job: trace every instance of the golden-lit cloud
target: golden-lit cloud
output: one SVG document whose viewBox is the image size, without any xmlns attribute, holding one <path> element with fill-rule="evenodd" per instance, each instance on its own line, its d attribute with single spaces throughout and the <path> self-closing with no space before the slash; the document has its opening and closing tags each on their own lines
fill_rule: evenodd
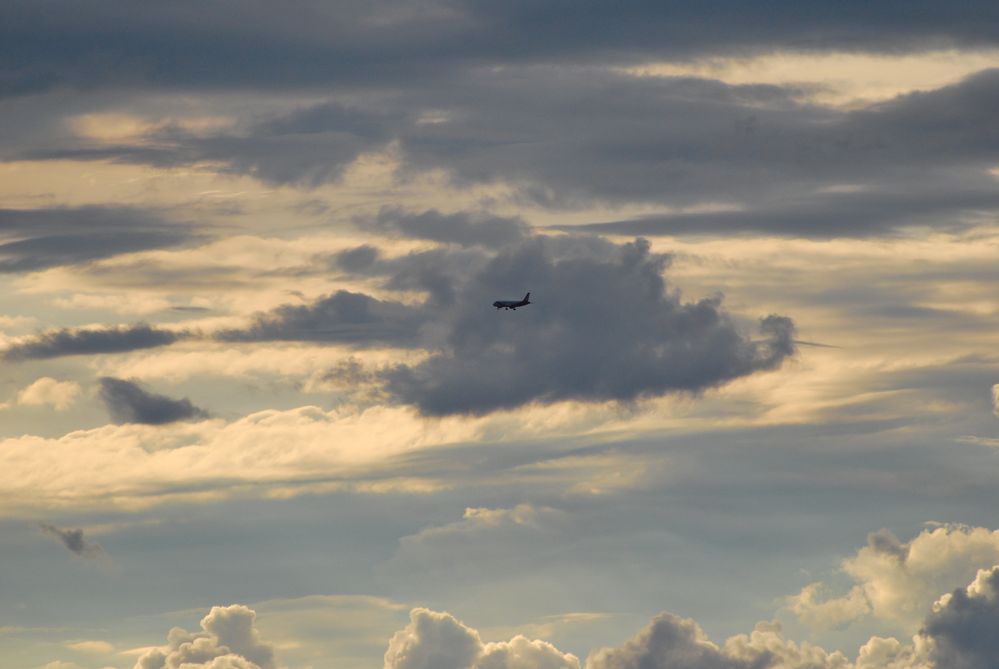
<svg viewBox="0 0 999 669">
<path fill-rule="evenodd" d="M 999 50 L 936 50 L 890 54 L 843 52 L 806 52 L 784 51 L 749 57 L 724 58 L 720 57 L 678 62 L 652 63 L 626 68 L 626 72 L 638 76 L 682 77 L 687 76 L 716 79 L 732 84 L 765 84 L 802 86 L 801 96 L 807 100 L 830 105 L 861 106 L 881 101 L 913 91 L 933 89 L 952 84 L 977 71 L 994 67 L 999 60 Z"/>
</svg>

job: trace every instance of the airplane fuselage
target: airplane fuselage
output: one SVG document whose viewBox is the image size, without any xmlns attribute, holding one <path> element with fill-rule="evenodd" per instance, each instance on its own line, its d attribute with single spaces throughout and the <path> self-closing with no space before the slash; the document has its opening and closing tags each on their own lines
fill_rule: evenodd
<svg viewBox="0 0 999 669">
<path fill-rule="evenodd" d="M 498 309 L 516 310 L 518 307 L 522 307 L 531 304 L 530 299 L 530 293 L 527 293 L 523 299 L 518 301 L 508 300 L 499 300 L 494 302 L 492 306 Z"/>
</svg>

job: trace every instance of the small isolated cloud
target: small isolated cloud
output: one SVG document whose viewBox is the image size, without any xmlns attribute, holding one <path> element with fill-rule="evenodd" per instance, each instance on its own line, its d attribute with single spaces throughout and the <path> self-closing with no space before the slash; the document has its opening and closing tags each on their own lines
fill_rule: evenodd
<svg viewBox="0 0 999 669">
<path fill-rule="evenodd" d="M 185 420 L 193 420 L 206 418 L 210 415 L 201 408 L 195 406 L 186 398 L 177 400 L 166 396 L 147 392 L 135 383 L 111 377 L 101 377 L 100 382 L 100 395 L 113 419 L 117 423 L 138 423 L 156 425 Z"/>
<path fill-rule="evenodd" d="M 85 538 L 83 529 L 77 528 L 60 528 L 54 525 L 47 523 L 40 523 L 39 526 L 43 532 L 59 540 L 69 551 L 78 556 L 88 558 L 95 558 L 104 554 L 103 549 L 96 543 L 89 541 Z"/>
<path fill-rule="evenodd" d="M 50 406 L 58 410 L 64 410 L 73 404 L 81 393 L 81 388 L 76 382 L 68 381 L 59 381 L 50 377 L 43 377 L 38 379 L 17 394 L 16 404 L 26 406 Z"/>
<path fill-rule="evenodd" d="M 71 662 L 59 660 L 54 660 L 41 666 L 40 669 L 84 669 L 81 665 Z"/>
<path fill-rule="evenodd" d="M 115 651 L 114 645 L 107 641 L 99 640 L 83 640 L 85 641 L 68 642 L 64 645 L 70 649 L 88 653 L 101 654 L 109 654 Z"/>
<path fill-rule="evenodd" d="M 992 401 L 995 415 L 999 415 L 999 384 L 997 384 L 992 386 Z"/>
<path fill-rule="evenodd" d="M 114 326 L 102 328 L 60 329 L 23 338 L 12 343 L 2 354 L 5 359 L 11 361 L 34 359 L 43 359 L 74 355 L 118 353 L 169 345 L 184 337 L 185 335 L 140 323 L 129 326 Z"/>
<path fill-rule="evenodd" d="M 855 582 L 846 595 L 827 597 L 830 587 L 820 582 L 808 584 L 798 595 L 789 598 L 789 608 L 805 623 L 817 629 L 827 629 L 844 625 L 869 615 L 907 632 L 916 628 L 939 595 L 969 581 L 978 570 L 999 563 L 999 531 L 961 526 L 944 526 L 924 530 L 908 543 L 902 542 L 885 529 L 869 535 L 867 546 L 859 550 L 856 555 L 843 561 L 840 569 Z"/>
<path fill-rule="evenodd" d="M 384 657 L 384 669 L 580 669 L 579 660 L 573 654 L 563 653 L 549 643 L 539 640 L 531 640 L 519 635 L 506 642 L 484 643 L 476 630 L 469 628 L 449 613 L 418 608 L 411 611 L 409 624 L 393 636 Z"/>
<path fill-rule="evenodd" d="M 169 631 L 167 645 L 147 651 L 136 662 L 134 669 L 249 669 L 277 669 L 273 646 L 260 640 L 259 635 L 254 626 L 256 614 L 252 609 L 241 605 L 215 606 L 201 621 L 202 632 L 189 632 L 176 627 Z"/>
</svg>

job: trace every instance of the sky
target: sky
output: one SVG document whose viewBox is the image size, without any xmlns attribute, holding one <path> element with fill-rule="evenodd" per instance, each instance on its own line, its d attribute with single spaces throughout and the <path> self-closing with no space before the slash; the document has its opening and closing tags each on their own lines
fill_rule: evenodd
<svg viewBox="0 0 999 669">
<path fill-rule="evenodd" d="M 456 0 L 130 3 L 5 1 L 0 10 L 0 666 L 16 669 L 990 669 L 999 651 L 999 8 L 991 2 L 600 2 Z M 531 292 L 531 305 L 511 311 L 490 306 Z"/>
</svg>

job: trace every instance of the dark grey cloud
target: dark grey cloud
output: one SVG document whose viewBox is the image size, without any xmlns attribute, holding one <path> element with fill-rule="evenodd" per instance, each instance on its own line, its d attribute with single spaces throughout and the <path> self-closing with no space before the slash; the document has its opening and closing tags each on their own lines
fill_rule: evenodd
<svg viewBox="0 0 999 669">
<path fill-rule="evenodd" d="M 83 529 L 61 528 L 45 522 L 39 524 L 40 529 L 45 533 L 57 539 L 70 551 L 74 554 L 81 557 L 97 557 L 103 554 L 104 552 L 101 546 L 93 542 L 86 540 Z"/>
<path fill-rule="evenodd" d="M 223 341 L 301 341 L 346 343 L 361 346 L 411 346 L 419 341 L 421 325 L 431 316 L 425 310 L 396 302 L 379 300 L 363 294 L 342 290 L 305 305 L 283 305 L 269 312 L 258 314 L 248 328 L 224 330 L 216 333 L 216 338 Z"/>
<path fill-rule="evenodd" d="M 4 359 L 12 361 L 51 358 L 72 355 L 119 353 L 169 345 L 189 335 L 180 333 L 141 323 L 136 325 L 73 329 L 64 328 L 34 335 L 9 346 L 3 353 Z"/>
<path fill-rule="evenodd" d="M 980 222 L 982 215 L 999 210 L 999 193 L 986 182 L 978 188 L 956 185 L 951 189 L 931 186 L 915 189 L 891 186 L 866 192 L 816 193 L 768 202 L 739 211 L 657 215 L 628 220 L 560 227 L 559 229 L 625 235 L 746 234 L 766 234 L 823 238 L 884 236 L 907 226 L 925 225 L 940 229 L 957 230 Z M 968 181 L 985 181 L 978 175 L 968 175 Z"/>
<path fill-rule="evenodd" d="M 477 0 L 366 3 L 301 1 L 278 7 L 262 1 L 138 8 L 122 0 L 89 2 L 84 12 L 68 2 L 39 4 L 24 0 L 4 3 L 0 18 L 0 62 L 4 63 L 1 95 L 22 95 L 66 86 L 81 88 L 152 86 L 174 88 L 288 88 L 344 86 L 377 86 L 411 80 L 422 82 L 461 67 L 518 63 L 599 61 L 625 63 L 661 58 L 689 58 L 703 55 L 744 54 L 777 49 L 897 52 L 905 49 L 999 44 L 999 13 L 990 2 L 973 2 L 958 6 L 891 0 L 874 6 L 855 0 L 830 5 L 781 0 L 760 5 L 727 0 L 708 7 L 689 3 L 636 0 L 608 5 L 598 2 L 481 2 Z"/>
<path fill-rule="evenodd" d="M 999 70 L 987 70 L 956 84 L 852 111 L 823 108 L 801 102 L 801 90 L 780 86 L 734 85 L 694 78 L 638 78 L 604 69 L 539 66 L 456 73 L 437 85 L 398 84 L 391 94 L 370 92 L 352 94 L 214 136 L 190 135 L 175 129 L 152 137 L 157 147 L 47 148 L 31 157 L 98 158 L 169 165 L 211 161 L 232 172 L 249 173 L 271 182 L 311 185 L 336 178 L 359 153 L 397 145 L 402 160 L 399 179 L 423 170 L 444 170 L 457 185 L 504 182 L 514 185 L 518 198 L 554 207 L 595 202 L 637 202 L 685 205 L 718 202 L 739 206 L 739 211 L 661 216 L 606 224 L 595 229 L 626 234 L 674 234 L 752 231 L 821 237 L 880 235 L 911 224 L 950 229 L 993 215 L 999 206 L 988 170 L 999 160 Z M 387 210 L 364 224 L 395 234 L 468 245 L 509 242 L 525 232 L 519 220 Z M 426 112 L 440 117 L 425 123 Z"/>
<path fill-rule="evenodd" d="M 333 264 L 347 272 L 358 274 L 363 274 L 368 272 L 373 267 L 380 256 L 380 252 L 376 247 L 366 244 L 354 248 L 339 252 L 333 256 Z"/>
<path fill-rule="evenodd" d="M 676 291 L 667 287 L 662 275 L 669 258 L 652 253 L 644 240 L 618 246 L 593 239 L 533 239 L 500 253 L 460 287 L 442 350 L 416 366 L 400 366 L 386 373 L 388 389 L 404 402 L 415 404 L 426 414 L 481 413 L 538 402 L 572 399 L 596 401 L 629 401 L 670 392 L 698 392 L 748 374 L 777 367 L 794 352 L 792 321 L 784 316 L 769 316 L 759 321 L 763 339 L 754 340 L 745 335 L 721 306 L 720 296 L 684 304 Z M 530 289 L 534 305 L 515 312 L 498 312 L 490 307 L 493 300 L 520 296 Z"/>
<path fill-rule="evenodd" d="M 909 545 L 902 543 L 889 529 L 882 529 L 868 534 L 868 544 L 870 548 L 880 553 L 893 556 L 901 562 L 905 561 L 909 552 Z"/>
<path fill-rule="evenodd" d="M 177 246 L 197 239 L 198 235 L 187 225 L 169 221 L 152 212 L 129 208 L 95 207 L 20 210 L 0 209 L 0 272 L 21 272 L 39 270 L 54 266 L 84 263 L 124 253 Z"/>
<path fill-rule="evenodd" d="M 943 605 L 936 608 L 927 619 L 921 633 L 934 641 L 933 657 L 938 667 L 952 669 L 989 669 L 994 666 L 999 655 L 999 639 L 994 632 L 999 626 L 999 566 L 980 572 L 975 582 L 968 588 L 958 588 L 942 601 Z"/>
<path fill-rule="evenodd" d="M 471 214 L 464 212 L 445 214 L 433 209 L 419 213 L 415 213 L 396 208 L 383 208 L 374 218 L 358 221 L 358 227 L 393 233 L 407 238 L 422 239 L 465 246 L 503 246 L 520 241 L 530 234 L 530 228 L 522 219 L 515 217 L 503 217 L 486 214 Z"/>
<path fill-rule="evenodd" d="M 386 276 L 385 287 L 394 290 L 425 292 L 428 298 L 425 308 L 435 309 L 448 308 L 454 305 L 461 287 L 488 262 L 490 256 L 480 250 L 474 249 L 435 249 L 423 252 L 417 252 L 384 261 L 378 270 Z"/>
<path fill-rule="evenodd" d="M 555 205 L 574 200 L 658 201 L 679 204 L 718 200 L 784 209 L 775 204 L 832 186 L 855 183 L 874 190 L 887 189 L 882 199 L 926 189 L 937 196 L 933 205 L 939 210 L 949 203 L 960 211 L 976 205 L 996 209 L 986 170 L 999 158 L 999 138 L 994 122 L 999 106 L 999 70 L 989 70 L 957 84 L 853 112 L 830 110 L 796 102 L 797 90 L 768 86 L 730 86 L 714 81 L 687 79 L 636 79 L 608 72 L 562 71 L 543 69 L 504 71 L 462 84 L 460 93 L 445 94 L 436 104 L 450 114 L 449 122 L 413 127 L 400 138 L 409 167 L 447 169 L 459 183 L 505 180 L 521 187 L 524 196 Z M 872 219 L 894 219 L 876 194 L 845 201 L 861 208 L 862 222 L 832 221 L 850 232 L 871 226 Z M 979 192 L 967 202 L 968 176 Z M 418 106 L 432 104 L 414 91 Z M 946 170 L 965 169 L 959 179 Z"/>
<path fill-rule="evenodd" d="M 146 391 L 136 384 L 128 381 L 111 377 L 101 377 L 100 382 L 100 395 L 113 419 L 117 423 L 137 423 L 157 425 L 186 420 L 194 420 L 207 418 L 209 413 L 195 406 L 186 398 L 178 400 Z"/>
</svg>

